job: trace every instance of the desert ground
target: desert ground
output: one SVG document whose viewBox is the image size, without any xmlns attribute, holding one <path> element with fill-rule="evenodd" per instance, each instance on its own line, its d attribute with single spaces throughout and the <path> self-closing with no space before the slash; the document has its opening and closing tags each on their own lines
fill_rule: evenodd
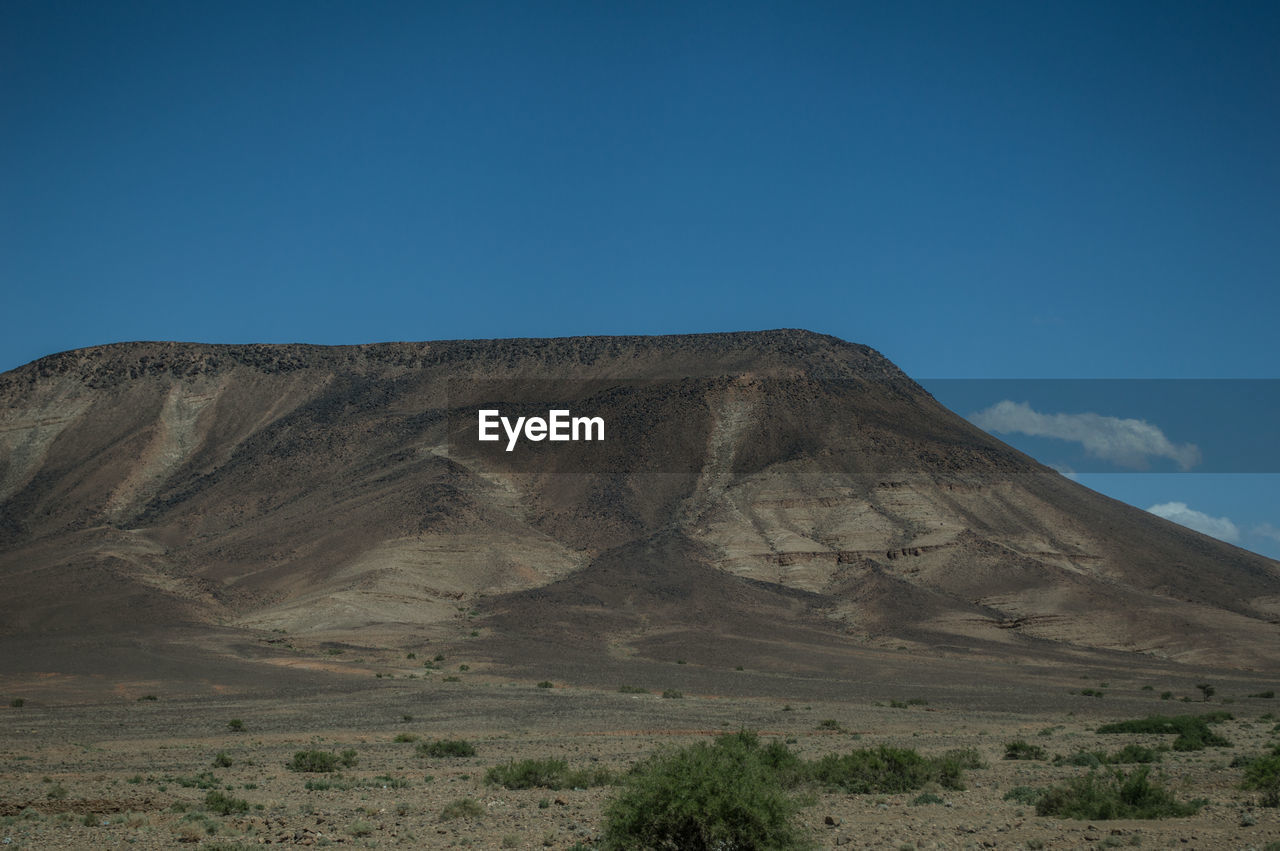
<svg viewBox="0 0 1280 851">
<path fill-rule="evenodd" d="M 927 756 L 955 749 L 976 749 L 985 767 L 966 770 L 963 790 L 932 787 L 901 794 L 852 795 L 811 787 L 800 817 L 816 847 L 915 849 L 1128 847 L 1263 848 L 1280 841 L 1280 811 L 1259 805 L 1258 793 L 1240 789 L 1244 759 L 1262 754 L 1275 742 L 1280 700 L 1253 696 L 1271 692 L 1265 677 L 1246 674 L 1219 676 L 1210 701 L 1195 687 L 1213 674 L 1180 666 L 1056 668 L 1004 677 L 954 662 L 952 682 L 930 675 L 930 660 L 899 665 L 899 676 L 858 683 L 747 670 L 717 670 L 681 661 L 604 671 L 590 684 L 512 676 L 495 666 L 384 649 L 355 656 L 317 652 L 317 681 L 281 681 L 281 689 L 191 696 L 138 693 L 146 683 L 122 685 L 112 696 L 71 700 L 54 685 L 8 680 L 0 717 L 0 842 L 11 848 L 197 847 L 231 849 L 270 844 L 424 848 L 591 848 L 601 836 L 602 807 L 618 787 L 509 789 L 485 781 L 487 769 L 523 759 L 563 758 L 571 768 L 606 769 L 620 775 L 649 753 L 744 729 L 784 742 L 805 759 L 883 744 L 912 748 Z M 1195 816 L 1154 820 L 1083 821 L 1040 817 L 1032 804 L 1004 797 L 1015 787 L 1041 788 L 1089 770 L 1052 761 L 1082 750 L 1112 752 L 1129 743 L 1167 747 L 1172 737 L 1148 734 L 1098 734 L 1099 724 L 1153 714 L 1192 714 L 1226 710 L 1234 719 L 1213 725 L 1233 746 L 1163 754 L 1155 772 L 1179 799 L 1207 801 Z M 331 772 L 298 772 L 287 767 L 295 753 L 311 749 L 348 757 Z M 476 753 L 465 757 L 421 756 L 419 746 L 437 740 L 466 740 Z M 1019 739 L 1044 748 L 1046 759 L 1006 760 L 1006 744 Z M 233 801 L 225 815 L 207 802 L 216 791 Z M 23 685 L 33 697 L 10 706 Z"/>
</svg>

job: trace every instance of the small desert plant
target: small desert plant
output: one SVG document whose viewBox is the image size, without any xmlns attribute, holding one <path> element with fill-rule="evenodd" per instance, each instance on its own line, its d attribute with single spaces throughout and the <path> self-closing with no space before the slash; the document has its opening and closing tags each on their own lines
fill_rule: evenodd
<svg viewBox="0 0 1280 851">
<path fill-rule="evenodd" d="M 1275 696 L 1275 690 L 1267 690 L 1265 691 L 1249 695 L 1250 698 L 1269 699 L 1273 699 Z"/>
<path fill-rule="evenodd" d="M 22 708 L 25 704 L 25 699 L 18 697 L 11 700 L 9 705 L 14 708 Z"/>
<path fill-rule="evenodd" d="M 1203 750 L 1206 746 L 1229 747 L 1231 743 L 1209 729 L 1209 724 L 1232 719 L 1232 715 L 1225 712 L 1216 712 L 1195 716 L 1170 716 L 1152 715 L 1145 718 L 1113 723 L 1099 727 L 1097 732 L 1101 734 L 1126 733 L 1177 734 L 1171 748 L 1177 751 L 1188 751 Z"/>
<path fill-rule="evenodd" d="M 234 732 L 242 732 L 244 729 L 244 724 L 242 720 L 238 718 L 233 718 L 227 722 L 228 730 Z"/>
<path fill-rule="evenodd" d="M 1003 800 L 1025 805 L 1035 805 L 1043 794 L 1044 790 L 1023 785 L 1013 787 L 1004 794 Z"/>
<path fill-rule="evenodd" d="M 553 688 L 553 683 L 545 680 L 538 683 L 537 686 L 539 688 L 548 689 Z"/>
<path fill-rule="evenodd" d="M 945 803 L 943 798 L 931 792 L 923 792 L 911 801 L 912 806 L 917 806 L 935 804 L 941 804 Z"/>
<path fill-rule="evenodd" d="M 213 765 L 216 767 L 230 767 L 234 761 L 225 751 L 220 751 L 215 756 L 213 760 Z"/>
<path fill-rule="evenodd" d="M 357 819 L 348 826 L 348 832 L 355 837 L 363 837 L 371 835 L 374 831 L 374 826 L 369 822 L 361 819 Z"/>
<path fill-rule="evenodd" d="M 484 814 L 484 807 L 472 798 L 462 798 L 454 801 L 445 806 L 441 812 L 440 821 L 447 821 L 462 818 L 474 819 Z"/>
<path fill-rule="evenodd" d="M 663 750 L 638 764 L 626 780 L 626 787 L 605 806 L 602 844 L 605 849 L 657 848 L 686 849 L 798 849 L 810 846 L 795 818 L 800 804 L 783 786 L 766 748 L 761 747 L 755 735 L 744 731 L 676 750 Z"/>
<path fill-rule="evenodd" d="M 343 767 L 350 768 L 354 767 L 358 762 L 358 753 L 353 749 L 344 749 L 341 753 L 339 759 Z"/>
<path fill-rule="evenodd" d="M 490 768 L 485 776 L 485 782 L 511 789 L 545 788 L 555 790 L 566 788 L 584 788 L 609 784 L 613 778 L 608 770 L 570 770 L 565 761 L 554 759 L 526 759 L 519 762 L 514 762 Z"/>
<path fill-rule="evenodd" d="M 205 798 L 204 805 L 207 810 L 219 815 L 226 815 L 244 813 L 249 811 L 250 805 L 246 800 L 237 798 L 227 795 L 220 791 L 209 791 Z"/>
<path fill-rule="evenodd" d="M 1202 700 L 1206 702 L 1216 693 L 1215 687 L 1209 684 L 1199 684 L 1195 687 L 1202 692 Z"/>
<path fill-rule="evenodd" d="M 668 689 L 663 691 L 662 696 L 665 699 L 682 699 L 684 696 L 681 691 L 673 689 Z"/>
<path fill-rule="evenodd" d="M 322 773 L 335 771 L 340 758 L 332 752 L 313 750 L 295 752 L 291 761 L 286 765 L 289 769 L 298 772 Z"/>
<path fill-rule="evenodd" d="M 859 749 L 843 755 L 829 754 L 809 765 L 807 775 L 819 784 L 853 794 L 898 793 L 919 789 L 933 781 L 944 787 L 956 789 L 963 788 L 959 762 L 927 759 L 911 749 L 896 748 L 883 745 L 873 749 Z"/>
<path fill-rule="evenodd" d="M 1204 803 L 1199 801 L 1187 803 L 1177 801 L 1168 790 L 1149 779 L 1150 768 L 1144 766 L 1129 774 L 1116 770 L 1105 773 L 1092 772 L 1072 778 L 1045 791 L 1036 805 L 1037 815 L 1081 819 L 1151 819 L 1188 816 L 1197 812 Z"/>
<path fill-rule="evenodd" d="M 817 724 L 817 729 L 821 730 L 839 732 L 843 732 L 845 727 L 836 719 L 823 719 Z"/>
<path fill-rule="evenodd" d="M 394 737 L 393 742 L 398 743 L 412 743 L 418 741 L 420 737 L 418 735 L 410 733 L 400 733 Z"/>
<path fill-rule="evenodd" d="M 1249 790 L 1259 790 L 1262 794 L 1259 804 L 1265 807 L 1280 807 L 1280 755 L 1273 754 L 1252 760 L 1247 764 L 1241 788 Z"/>
<path fill-rule="evenodd" d="M 445 758 L 458 758 L 476 756 L 476 751 L 473 745 L 465 740 L 436 740 L 429 742 L 419 743 L 416 752 L 419 757 Z"/>
<path fill-rule="evenodd" d="M 1047 753 L 1043 747 L 1029 743 L 1024 740 L 1017 740 L 1006 743 L 1005 748 L 1004 760 L 1042 760 L 1047 758 Z"/>
</svg>

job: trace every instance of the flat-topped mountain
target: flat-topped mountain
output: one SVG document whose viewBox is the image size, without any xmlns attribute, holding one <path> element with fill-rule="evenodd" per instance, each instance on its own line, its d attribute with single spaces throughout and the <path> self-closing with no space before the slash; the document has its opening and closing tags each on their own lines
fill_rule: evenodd
<svg viewBox="0 0 1280 851">
<path fill-rule="evenodd" d="M 1280 666 L 1280 565 L 1092 492 L 1026 457 L 949 411 L 873 349 L 803 331 L 757 333 L 404 343 L 346 346 L 131 343 L 62 352 L 0 376 L 0 640 L 25 648 L 128 637 L 138 648 L 162 636 L 219 636 L 218 651 L 255 659 L 245 638 L 282 630 L 295 639 L 375 646 L 468 641 L 475 656 L 516 667 L 565 652 L 584 662 L 683 656 L 711 664 L 730 647 L 764 667 L 812 657 L 815 666 L 868 647 L 1034 661 L 1116 651 L 1191 663 L 1274 670 Z M 483 408 L 527 417 L 557 409 L 601 418 L 603 442 L 477 443 L 476 415 Z"/>
</svg>

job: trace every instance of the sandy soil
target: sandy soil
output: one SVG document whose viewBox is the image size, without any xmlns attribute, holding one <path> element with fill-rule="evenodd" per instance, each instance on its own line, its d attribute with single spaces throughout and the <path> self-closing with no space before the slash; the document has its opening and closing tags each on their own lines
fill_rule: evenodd
<svg viewBox="0 0 1280 851">
<path fill-rule="evenodd" d="M 914 849 L 1127 847 L 1262 848 L 1280 840 L 1280 811 L 1256 806 L 1256 794 L 1238 789 L 1242 771 L 1232 759 L 1262 753 L 1275 739 L 1272 701 L 1222 692 L 1209 704 L 1165 701 L 1134 683 L 1107 683 L 1108 698 L 1094 699 L 1064 692 L 1058 710 L 988 711 L 949 701 L 946 692 L 902 694 L 928 702 L 914 705 L 717 696 L 687 692 L 682 699 L 561 685 L 541 689 L 534 682 L 471 679 L 451 684 L 438 679 L 378 681 L 364 688 L 307 695 L 141 700 L 78 704 L 39 700 L 0 709 L 0 842 L 7 848 L 236 848 L 272 844 L 424 848 L 570 848 L 599 838 L 602 806 L 614 789 L 509 790 L 484 783 L 486 769 L 514 759 L 556 757 L 580 767 L 605 767 L 621 772 L 658 747 L 690 743 L 742 727 L 787 740 L 806 758 L 886 743 L 934 754 L 953 748 L 975 748 L 988 766 L 967 772 L 965 791 L 936 790 L 944 804 L 914 804 L 919 793 L 863 796 L 818 792 L 801 817 L 819 847 Z M 1235 747 L 1165 755 L 1159 770 L 1180 798 L 1209 800 L 1195 817 L 1154 821 L 1076 821 L 1039 818 L 1032 807 L 1003 799 L 1014 786 L 1042 787 L 1086 770 L 1042 761 L 1003 760 L 1005 742 L 1022 737 L 1057 755 L 1084 749 L 1113 751 L 1130 742 L 1167 745 L 1170 737 L 1095 734 L 1099 721 L 1206 710 L 1230 710 L 1236 719 L 1216 727 Z M 285 766 L 296 751 L 314 748 L 335 753 L 354 749 L 356 763 L 333 774 L 296 773 Z M 420 758 L 410 737 L 468 739 L 478 753 L 463 759 Z M 205 799 L 212 788 L 249 803 L 248 813 L 221 815 L 206 812 Z M 445 819 L 441 813 L 460 798 L 479 803 L 480 816 Z M 232 718 L 243 721 L 243 732 L 228 729 Z M 841 725 L 839 732 L 822 728 L 829 718 Z M 231 764 L 214 765 L 221 752 Z"/>
</svg>

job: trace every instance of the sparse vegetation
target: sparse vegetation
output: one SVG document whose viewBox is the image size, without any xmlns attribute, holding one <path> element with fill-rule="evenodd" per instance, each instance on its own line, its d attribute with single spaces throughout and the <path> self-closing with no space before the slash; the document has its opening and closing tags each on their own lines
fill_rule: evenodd
<svg viewBox="0 0 1280 851">
<path fill-rule="evenodd" d="M 1146 764 L 1159 762 L 1161 758 L 1160 752 L 1155 749 L 1135 744 L 1131 744 L 1112 754 L 1108 754 L 1104 751 L 1078 751 L 1068 756 L 1058 755 L 1053 758 L 1053 765 L 1069 765 L 1096 768 L 1105 765 L 1132 764 Z"/>
<path fill-rule="evenodd" d="M 484 814 L 484 807 L 472 798 L 462 798 L 454 801 L 445 806 L 441 812 L 440 821 L 448 821 L 461 818 L 471 819 L 478 818 Z"/>
<path fill-rule="evenodd" d="M 1150 768 L 1145 766 L 1127 774 L 1117 769 L 1104 773 L 1092 772 L 1072 778 L 1045 791 L 1036 804 L 1037 815 L 1065 818 L 1101 820 L 1127 818 L 1134 819 L 1153 819 L 1188 816 L 1198 811 L 1203 804 L 1202 800 L 1186 803 L 1177 801 L 1167 789 L 1149 778 Z"/>
<path fill-rule="evenodd" d="M 553 683 L 545 680 L 538 683 L 537 686 L 539 688 L 548 689 L 553 688 Z"/>
<path fill-rule="evenodd" d="M 1209 725 L 1232 719 L 1231 714 L 1224 712 L 1216 712 L 1194 716 L 1169 716 L 1153 715 L 1146 718 L 1107 724 L 1098 728 L 1097 732 L 1101 734 L 1130 733 L 1165 734 L 1177 734 L 1171 748 L 1177 751 L 1192 751 L 1201 750 L 1208 746 L 1221 747 L 1231 747 L 1231 742 L 1210 730 Z"/>
<path fill-rule="evenodd" d="M 955 758 L 928 759 L 913 750 L 882 745 L 876 748 L 857 749 L 847 754 L 828 754 L 809 766 L 806 775 L 819 785 L 853 794 L 877 793 L 888 794 L 914 791 L 934 781 L 944 788 L 963 789 L 961 761 Z"/>
<path fill-rule="evenodd" d="M 796 849 L 810 847 L 795 817 L 801 803 L 785 789 L 776 765 L 777 751 L 762 748 L 756 735 L 744 731 L 676 750 L 663 750 L 640 763 L 626 779 L 626 787 L 605 805 L 602 844 L 605 849 L 657 848 L 688 849 Z"/>
<path fill-rule="evenodd" d="M 17 708 L 22 708 L 25 704 L 25 698 L 18 697 L 13 699 L 9 702 L 10 707 Z"/>
<path fill-rule="evenodd" d="M 297 772 L 324 773 L 335 771 L 339 762 L 339 757 L 334 753 L 314 750 L 298 751 L 287 765 L 290 770 Z"/>
<path fill-rule="evenodd" d="M 476 756 L 476 751 L 473 745 L 465 740 L 450 740 L 446 739 L 420 743 L 417 748 L 416 752 L 419 757 L 444 758 L 458 758 Z"/>
<path fill-rule="evenodd" d="M 1047 753 L 1043 747 L 1029 743 L 1024 740 L 1017 740 L 1006 743 L 1005 748 L 1004 760 L 1043 760 L 1047 758 Z"/>
<path fill-rule="evenodd" d="M 1248 761 L 1241 784 L 1242 789 L 1258 791 L 1262 793 L 1259 802 L 1261 806 L 1274 808 L 1280 805 L 1280 754 L 1273 750 L 1271 754 Z"/>
<path fill-rule="evenodd" d="M 418 735 L 410 733 L 400 733 L 394 737 L 393 742 L 398 743 L 413 743 L 418 741 L 420 737 Z"/>
<path fill-rule="evenodd" d="M 1003 796 L 1004 801 L 1012 802 L 1025 805 L 1035 805 L 1043 795 L 1045 790 L 1023 785 L 1012 787 Z"/>
<path fill-rule="evenodd" d="M 207 793 L 204 802 L 205 809 L 219 815 L 226 815 L 246 813 L 250 810 L 249 801 L 242 799 L 236 798 L 215 790 Z"/>
<path fill-rule="evenodd" d="M 673 689 L 668 689 L 663 691 L 662 698 L 667 699 L 682 699 L 684 696 L 681 691 Z"/>
<path fill-rule="evenodd" d="M 485 775 L 485 782 L 511 789 L 544 788 L 554 790 L 569 788 L 584 788 L 607 785 L 613 781 L 611 773 L 604 769 L 592 770 L 571 770 L 565 760 L 551 759 L 527 759 L 490 768 Z"/>
<path fill-rule="evenodd" d="M 244 732 L 244 724 L 242 720 L 238 718 L 232 718 L 227 723 L 227 727 L 230 732 Z"/>
<path fill-rule="evenodd" d="M 644 688 L 627 685 L 623 685 L 619 687 L 619 693 L 630 694 L 648 694 L 649 690 Z"/>
<path fill-rule="evenodd" d="M 213 760 L 213 765 L 216 767 L 230 767 L 233 763 L 233 759 L 224 751 L 220 751 L 215 756 Z"/>
</svg>

